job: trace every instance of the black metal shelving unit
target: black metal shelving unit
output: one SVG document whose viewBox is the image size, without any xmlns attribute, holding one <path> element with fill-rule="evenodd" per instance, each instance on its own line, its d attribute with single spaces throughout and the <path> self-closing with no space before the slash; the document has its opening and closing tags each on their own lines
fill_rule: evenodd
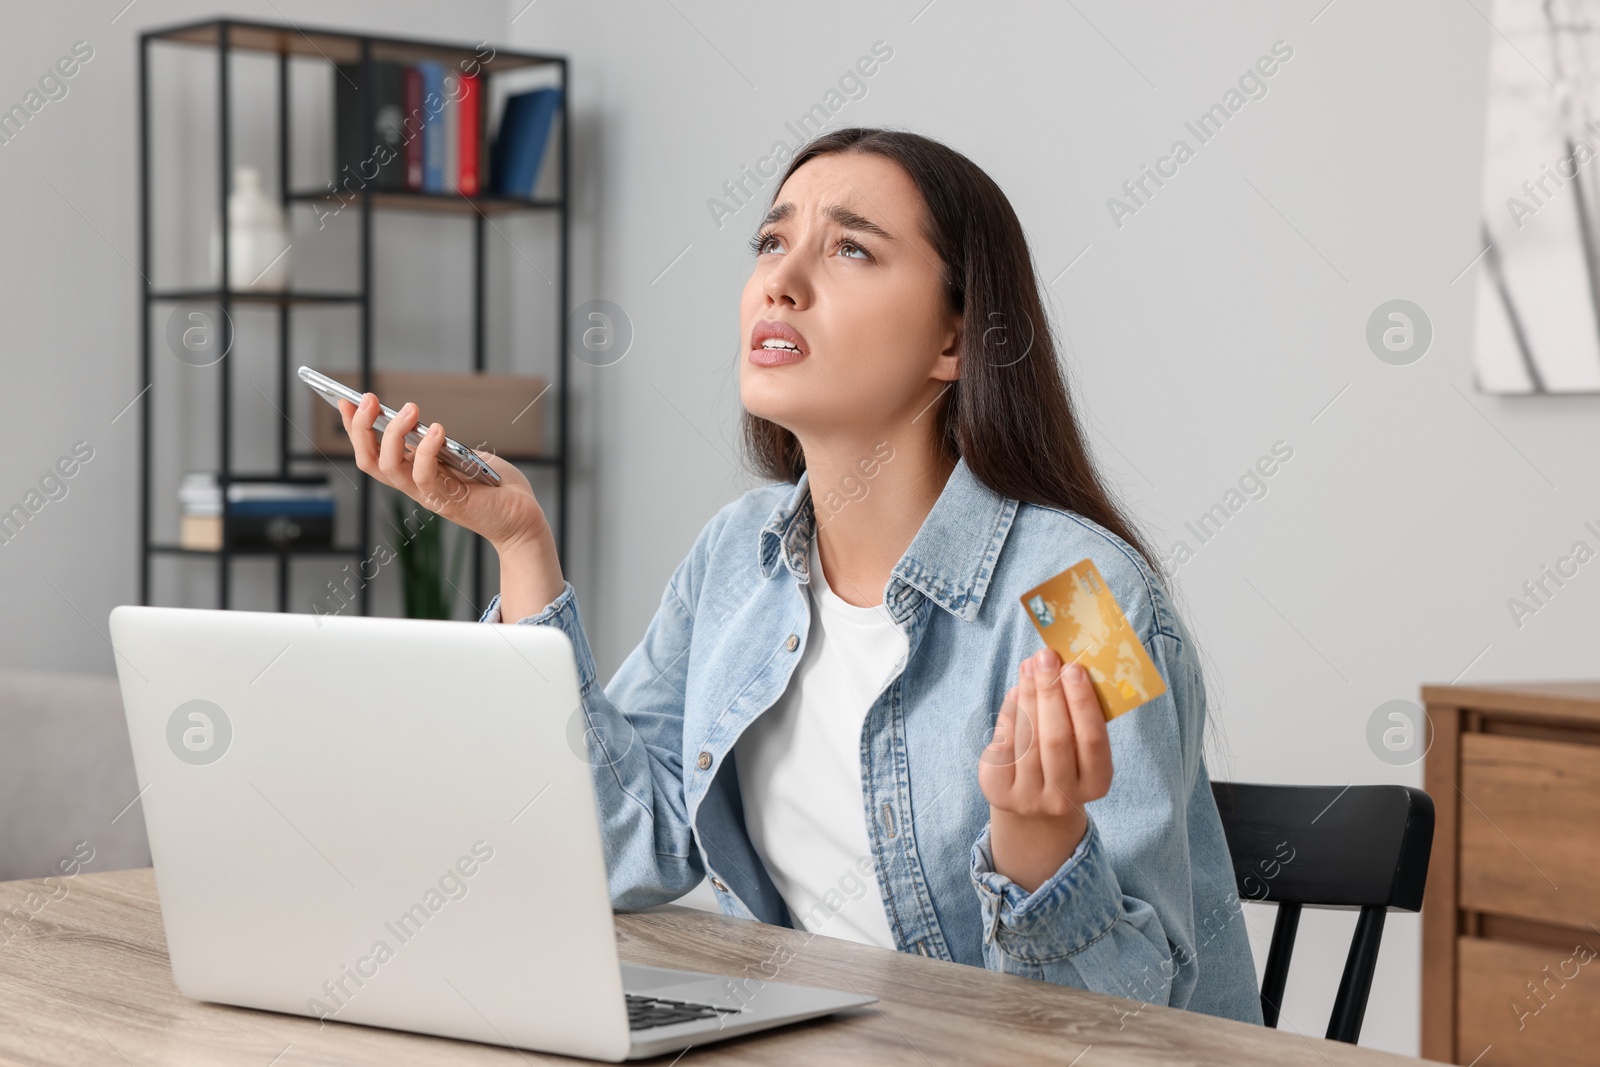
<svg viewBox="0 0 1600 1067">
<path fill-rule="evenodd" d="M 293 464 L 316 460 L 350 463 L 351 458 L 291 449 L 290 394 L 292 313 L 297 306 L 349 306 L 360 315 L 360 370 L 363 391 L 370 389 L 373 364 L 373 224 L 378 213 L 396 211 L 454 212 L 472 222 L 473 372 L 486 371 L 485 234 L 488 215 L 515 212 L 551 212 L 559 218 L 559 265 L 554 380 L 557 420 L 555 453 L 532 456 L 504 455 L 510 462 L 554 468 L 557 482 L 555 532 L 559 552 L 566 554 L 568 502 L 568 358 L 570 143 L 568 62 L 564 56 L 494 48 L 487 58 L 473 45 L 231 19 L 211 19 L 141 33 L 138 69 L 141 305 L 140 369 L 145 389 L 153 383 L 152 311 L 163 303 L 212 302 L 218 307 L 219 380 L 217 472 L 226 510 L 227 486 L 237 473 L 231 459 L 233 306 L 276 306 L 278 313 L 278 476 L 289 476 Z M 506 71 L 546 65 L 557 67 L 562 94 L 558 121 L 559 199 L 461 195 L 365 188 L 340 203 L 360 208 L 359 286 L 350 292 L 236 290 L 229 276 L 228 200 L 232 170 L 232 81 L 230 59 L 235 50 L 277 55 L 279 190 L 286 217 L 294 207 L 334 201 L 326 191 L 292 189 L 290 67 L 293 57 L 359 64 L 361 86 L 374 86 L 373 60 L 471 62 L 486 79 Z M 157 43 L 214 49 L 217 56 L 219 275 L 217 288 L 159 289 L 151 284 L 151 126 L 149 79 L 152 48 Z M 157 555 L 213 557 L 218 568 L 218 608 L 229 608 L 232 561 L 238 557 L 277 558 L 277 610 L 289 611 L 290 562 L 293 557 L 346 556 L 359 560 L 372 551 L 374 480 L 361 475 L 357 544 L 288 549 L 191 549 L 153 541 L 151 429 L 158 397 L 153 390 L 141 403 L 140 602 L 150 604 L 152 558 Z M 484 605 L 485 542 L 473 535 L 472 599 L 480 611 Z M 359 93 L 362 129 L 373 129 L 372 93 Z M 358 593 L 360 614 L 369 614 L 371 582 L 363 582 Z M 487 128 L 479 141 L 487 146 Z"/>
</svg>

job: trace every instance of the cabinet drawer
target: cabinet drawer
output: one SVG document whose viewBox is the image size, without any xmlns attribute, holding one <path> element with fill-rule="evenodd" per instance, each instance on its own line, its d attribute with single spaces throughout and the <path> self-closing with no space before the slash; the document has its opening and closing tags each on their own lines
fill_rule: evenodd
<svg viewBox="0 0 1600 1067">
<path fill-rule="evenodd" d="M 1464 909 L 1524 917 L 1589 932 L 1600 890 L 1600 774 L 1600 746 L 1469 733 L 1461 738 L 1459 817 L 1459 906 Z"/>
<path fill-rule="evenodd" d="M 1573 933 L 1573 946 L 1561 950 L 1465 937 L 1458 939 L 1458 996 L 1456 1060 L 1465 1064 L 1482 1053 L 1476 1067 L 1592 1067 L 1600 1058 L 1600 958 L 1595 958 L 1600 936 Z"/>
</svg>

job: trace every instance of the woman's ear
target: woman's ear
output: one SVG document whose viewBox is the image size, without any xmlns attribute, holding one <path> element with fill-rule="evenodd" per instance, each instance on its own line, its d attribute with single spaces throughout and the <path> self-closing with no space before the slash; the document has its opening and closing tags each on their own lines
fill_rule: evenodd
<svg viewBox="0 0 1600 1067">
<path fill-rule="evenodd" d="M 949 332 L 945 336 L 945 344 L 936 363 L 932 376 L 937 380 L 954 381 L 960 378 L 960 358 L 962 349 L 963 327 L 961 313 L 955 313 L 951 315 Z"/>
</svg>

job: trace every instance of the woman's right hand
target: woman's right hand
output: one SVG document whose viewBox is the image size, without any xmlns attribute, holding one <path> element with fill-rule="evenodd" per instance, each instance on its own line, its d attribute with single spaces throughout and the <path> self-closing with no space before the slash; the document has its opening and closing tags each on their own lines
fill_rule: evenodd
<svg viewBox="0 0 1600 1067">
<path fill-rule="evenodd" d="M 339 409 L 353 448 L 359 470 L 397 489 L 435 513 L 484 537 L 502 555 L 519 545 L 536 542 L 549 535 L 548 522 L 527 478 L 513 465 L 492 454 L 479 454 L 502 478 L 499 487 L 472 482 L 437 459 L 447 434 L 440 423 L 434 422 L 412 455 L 403 437 L 418 425 L 418 407 L 409 401 L 383 431 L 381 443 L 374 437 L 373 422 L 381 412 L 376 395 L 365 393 L 359 406 L 340 399 Z"/>
</svg>

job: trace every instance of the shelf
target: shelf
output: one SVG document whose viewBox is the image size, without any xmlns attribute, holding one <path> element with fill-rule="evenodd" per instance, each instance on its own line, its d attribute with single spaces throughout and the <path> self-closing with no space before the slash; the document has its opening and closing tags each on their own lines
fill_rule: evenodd
<svg viewBox="0 0 1600 1067">
<path fill-rule="evenodd" d="M 531 455 L 505 454 L 498 457 L 512 464 L 558 467 L 561 462 L 560 457 L 551 455 Z M 288 458 L 292 461 L 308 461 L 321 460 L 354 463 L 354 455 L 342 454 L 326 454 L 319 452 L 297 452 L 291 451 Z"/>
<path fill-rule="evenodd" d="M 560 211 L 565 205 L 564 200 L 493 196 L 468 197 L 450 193 L 438 193 L 407 190 L 390 190 L 353 193 L 346 196 L 315 190 L 290 193 L 291 202 L 338 204 L 339 210 L 359 206 L 359 198 L 364 195 L 371 197 L 374 208 L 384 210 L 435 213 L 496 215 L 517 212 L 542 211 Z"/>
<path fill-rule="evenodd" d="M 492 54 L 483 57 L 474 45 L 457 45 L 396 37 L 381 37 L 358 33 L 294 27 L 228 19 L 203 21 L 150 31 L 145 35 L 151 39 L 217 48 L 220 28 L 227 24 L 230 49 L 320 59 L 335 63 L 355 63 L 361 59 L 361 39 L 371 40 L 371 58 L 409 63 L 432 59 L 458 69 L 482 71 L 493 75 L 507 70 L 562 63 L 562 57 L 508 50 L 492 46 Z"/>
<path fill-rule="evenodd" d="M 324 221 L 336 213 L 355 213 L 359 253 L 348 273 L 330 274 L 282 292 L 249 287 L 249 276 L 209 274 L 160 286 L 139 282 L 143 305 L 139 354 L 140 380 L 153 381 L 160 334 L 149 321 L 189 302 L 202 307 L 227 307 L 236 335 L 293 318 L 328 319 L 326 327 L 356 327 L 356 339 L 340 338 L 341 363 L 378 373 L 385 361 L 378 323 L 391 309 L 376 297 L 379 279 L 418 265 L 377 251 L 376 231 L 429 213 L 471 221 L 467 227 L 449 221 L 429 243 L 450 239 L 468 243 L 467 296 L 471 318 L 470 365 L 480 374 L 488 367 L 491 267 L 499 261 L 486 248 L 502 219 L 533 215 L 541 220 L 530 228 L 554 244 L 557 313 L 547 317 L 556 355 L 549 410 L 559 412 L 555 442 L 549 454 L 506 454 L 504 458 L 541 484 L 548 471 L 557 506 L 556 549 L 565 551 L 571 447 L 568 434 L 570 195 L 570 62 L 565 55 L 532 53 L 482 41 L 426 40 L 215 15 L 141 32 L 138 72 L 140 262 L 148 275 L 154 234 L 162 232 L 152 202 L 158 172 L 176 166 L 184 177 L 208 173 L 225 219 L 230 182 L 215 182 L 240 159 L 274 159 L 282 208 L 295 222 Z M 373 63 L 438 62 L 454 73 L 484 75 L 489 94 L 549 83 L 562 88 L 551 156 L 561 179 L 545 187 L 553 196 L 461 196 L 458 191 L 358 188 L 356 179 L 321 181 L 310 173 L 294 184 L 296 133 L 338 128 L 339 91 L 354 87 L 366 96 Z M 155 518 L 171 505 L 155 501 L 154 404 L 140 404 L 140 601 L 150 603 L 154 559 L 183 559 L 182 570 L 216 568 L 215 606 L 226 610 L 238 578 L 235 557 L 257 560 L 275 574 L 278 611 L 290 611 L 293 564 L 301 557 L 337 561 L 357 560 L 384 523 L 377 479 L 356 476 L 353 455 L 324 455 L 303 438 L 304 429 L 285 417 L 276 423 L 272 466 L 287 473 L 339 474 L 357 498 L 352 530 L 340 529 L 348 545 L 192 548 L 155 536 Z M 195 59 L 214 62 L 215 84 L 198 83 L 198 98 L 215 107 L 216 136 L 158 167 L 152 145 L 151 70 Z M 196 418 L 216 429 L 208 460 L 189 456 L 184 469 L 209 464 L 225 470 L 237 467 L 239 384 L 234 360 L 217 361 L 215 402 L 195 406 Z M 297 390 L 292 371 L 304 341 L 299 330 L 278 328 L 274 352 L 263 347 L 279 389 Z M 487 542 L 470 537 L 471 581 L 462 590 L 474 601 L 486 599 Z M 296 115 L 297 85 L 306 80 L 334 88 L 333 99 L 314 109 L 319 117 Z M 249 148 L 235 134 L 242 100 L 252 117 L 277 113 L 267 129 L 253 122 Z M 372 609 L 370 582 L 362 584 L 355 609 L 365 616 Z M 316 307 L 342 309 L 337 318 L 301 314 Z M 254 72 L 275 67 L 276 77 L 263 84 Z M 519 68 L 532 77 L 494 77 Z M 256 434 L 259 411 L 249 421 Z"/>
<path fill-rule="evenodd" d="M 225 295 L 229 303 L 277 306 L 287 304 L 358 304 L 364 299 L 360 293 L 319 292 L 309 291 L 233 290 L 226 294 L 217 289 L 152 290 L 146 289 L 146 298 L 153 302 L 220 302 Z"/>
<path fill-rule="evenodd" d="M 330 555 L 362 555 L 362 551 L 354 547 L 328 546 L 311 546 L 284 548 L 229 548 L 228 555 L 273 557 L 281 555 L 302 555 L 307 556 Z M 152 553 L 213 558 L 221 554 L 221 550 L 187 548 L 173 544 L 153 543 L 148 547 Z"/>
</svg>

